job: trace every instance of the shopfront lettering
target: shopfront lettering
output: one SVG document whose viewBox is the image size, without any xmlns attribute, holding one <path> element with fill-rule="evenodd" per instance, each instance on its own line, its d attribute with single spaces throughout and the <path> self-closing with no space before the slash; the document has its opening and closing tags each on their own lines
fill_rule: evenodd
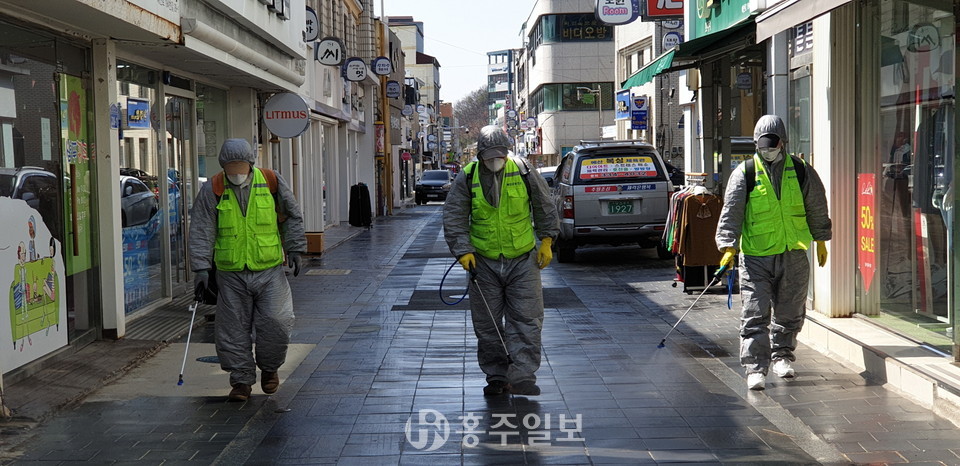
<svg viewBox="0 0 960 466">
<path fill-rule="evenodd" d="M 271 120 L 294 119 L 305 119 L 309 117 L 308 113 L 305 111 L 292 111 L 277 110 L 273 111 L 265 112 L 265 119 Z"/>
</svg>

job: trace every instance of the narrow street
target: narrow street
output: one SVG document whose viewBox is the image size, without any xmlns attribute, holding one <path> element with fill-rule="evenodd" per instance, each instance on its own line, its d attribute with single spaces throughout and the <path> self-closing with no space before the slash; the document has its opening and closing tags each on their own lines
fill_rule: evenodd
<svg viewBox="0 0 960 466">
<path fill-rule="evenodd" d="M 244 403 L 226 403 L 227 377 L 216 365 L 196 360 L 213 355 L 211 323 L 194 331 L 183 386 L 176 385 L 184 343 L 170 345 L 138 368 L 33 430 L 12 464 L 189 464 L 654 464 L 665 463 L 739 464 L 960 464 L 960 436 L 955 425 L 803 344 L 797 351 L 797 377 L 786 381 L 769 375 L 765 391 L 749 392 L 738 360 L 738 294 L 730 311 L 726 294 L 708 292 L 669 337 L 663 349 L 657 344 L 697 296 L 673 286 L 673 262 L 656 259 L 655 249 L 596 247 L 579 249 L 576 263 L 553 263 L 542 273 L 546 314 L 543 335 L 543 364 L 538 374 L 542 396 L 482 397 L 484 378 L 476 363 L 476 346 L 466 300 L 450 307 L 441 302 L 437 289 L 452 260 L 443 239 L 440 204 L 428 204 L 376 221 L 374 226 L 309 262 L 305 274 L 290 279 L 298 318 L 279 393 L 266 397 L 256 385 L 252 399 Z M 467 284 L 459 265 L 448 274 L 443 289 L 447 301 L 455 301 Z"/>
</svg>

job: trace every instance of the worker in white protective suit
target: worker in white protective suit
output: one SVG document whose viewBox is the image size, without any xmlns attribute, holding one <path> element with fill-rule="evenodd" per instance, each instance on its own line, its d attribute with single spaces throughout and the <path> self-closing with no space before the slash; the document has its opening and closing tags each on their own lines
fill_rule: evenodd
<svg viewBox="0 0 960 466">
<path fill-rule="evenodd" d="M 479 162 L 469 163 L 454 181 L 446 200 L 443 218 L 445 237 L 450 249 L 464 269 L 474 274 L 469 293 L 473 326 L 478 340 L 478 362 L 486 377 L 485 397 L 511 393 L 519 395 L 540 395 L 535 374 L 541 363 L 541 334 L 544 312 L 540 270 L 548 265 L 552 258 L 551 246 L 559 231 L 559 221 L 546 181 L 522 159 L 512 156 L 512 139 L 499 127 L 492 125 L 481 129 L 477 144 Z"/>
<path fill-rule="evenodd" d="M 813 167 L 786 152 L 787 136 L 783 121 L 776 115 L 765 115 L 760 118 L 755 127 L 754 138 L 757 150 L 752 158 L 740 164 L 730 175 L 715 239 L 717 246 L 722 253 L 721 266 L 732 266 L 739 251 L 739 265 L 742 306 L 740 334 L 740 360 L 746 371 L 748 389 L 763 390 L 768 369 L 783 378 L 793 377 L 797 336 L 803 325 L 810 268 L 806 250 L 815 242 L 817 263 L 823 268 L 827 259 L 826 241 L 831 240 L 831 223 L 824 186 Z"/>
<path fill-rule="evenodd" d="M 276 393 L 280 382 L 278 371 L 285 360 L 294 320 L 291 290 L 283 269 L 284 249 L 295 277 L 300 273 L 302 253 L 307 250 L 301 209 L 287 183 L 271 170 L 255 168 L 256 154 L 245 139 L 228 139 L 220 149 L 219 162 L 223 170 L 202 185 L 192 208 L 189 245 L 191 268 L 195 274 L 195 287 L 207 289 L 211 269 L 215 269 L 219 291 L 215 324 L 215 342 L 221 368 L 230 373 L 231 390 L 227 398 L 236 401 L 248 400 L 257 379 L 256 368 L 261 368 L 261 388 L 265 394 Z"/>
</svg>

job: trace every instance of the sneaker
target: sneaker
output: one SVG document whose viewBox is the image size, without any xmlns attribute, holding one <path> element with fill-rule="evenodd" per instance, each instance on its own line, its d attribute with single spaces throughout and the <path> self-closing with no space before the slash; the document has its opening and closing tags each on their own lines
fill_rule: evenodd
<svg viewBox="0 0 960 466">
<path fill-rule="evenodd" d="M 761 373 L 750 373 L 747 377 L 747 385 L 748 389 L 753 390 L 763 390 L 765 383 L 765 375 Z"/>
<path fill-rule="evenodd" d="M 252 390 L 251 385 L 245 384 L 235 384 L 232 389 L 228 395 L 228 401 L 244 401 L 248 400 L 251 394 Z"/>
<path fill-rule="evenodd" d="M 791 365 L 790 361 L 786 359 L 780 359 L 774 360 L 774 364 L 772 366 L 772 370 L 777 377 L 786 378 L 791 378 L 795 376 L 795 372 Z"/>
<path fill-rule="evenodd" d="M 261 377 L 261 388 L 265 394 L 272 394 L 276 392 L 280 383 L 280 380 L 277 372 L 262 372 Z"/>
<path fill-rule="evenodd" d="M 511 386 L 510 393 L 517 395 L 537 396 L 541 394 L 540 386 L 537 386 L 535 382 L 529 380 L 527 381 L 523 381 Z"/>
<path fill-rule="evenodd" d="M 493 380 L 495 381 L 490 381 L 486 387 L 484 387 L 483 392 L 484 396 L 496 396 L 505 394 L 510 392 L 510 385 L 504 381 L 500 380 Z"/>
</svg>

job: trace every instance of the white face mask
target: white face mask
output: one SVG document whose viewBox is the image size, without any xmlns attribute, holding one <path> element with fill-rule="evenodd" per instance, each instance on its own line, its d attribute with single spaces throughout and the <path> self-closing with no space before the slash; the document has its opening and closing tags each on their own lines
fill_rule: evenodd
<svg viewBox="0 0 960 466">
<path fill-rule="evenodd" d="M 505 165 L 506 158 L 499 157 L 495 158 L 485 159 L 483 162 L 486 167 L 492 172 L 497 173 L 503 169 Z"/>
<path fill-rule="evenodd" d="M 761 148 L 757 150 L 759 154 L 766 162 L 773 162 L 779 159 L 781 152 L 781 148 Z"/>
<path fill-rule="evenodd" d="M 246 182 L 246 181 L 250 174 L 236 174 L 234 175 L 227 175 L 228 180 L 235 185 L 241 185 Z"/>
</svg>

